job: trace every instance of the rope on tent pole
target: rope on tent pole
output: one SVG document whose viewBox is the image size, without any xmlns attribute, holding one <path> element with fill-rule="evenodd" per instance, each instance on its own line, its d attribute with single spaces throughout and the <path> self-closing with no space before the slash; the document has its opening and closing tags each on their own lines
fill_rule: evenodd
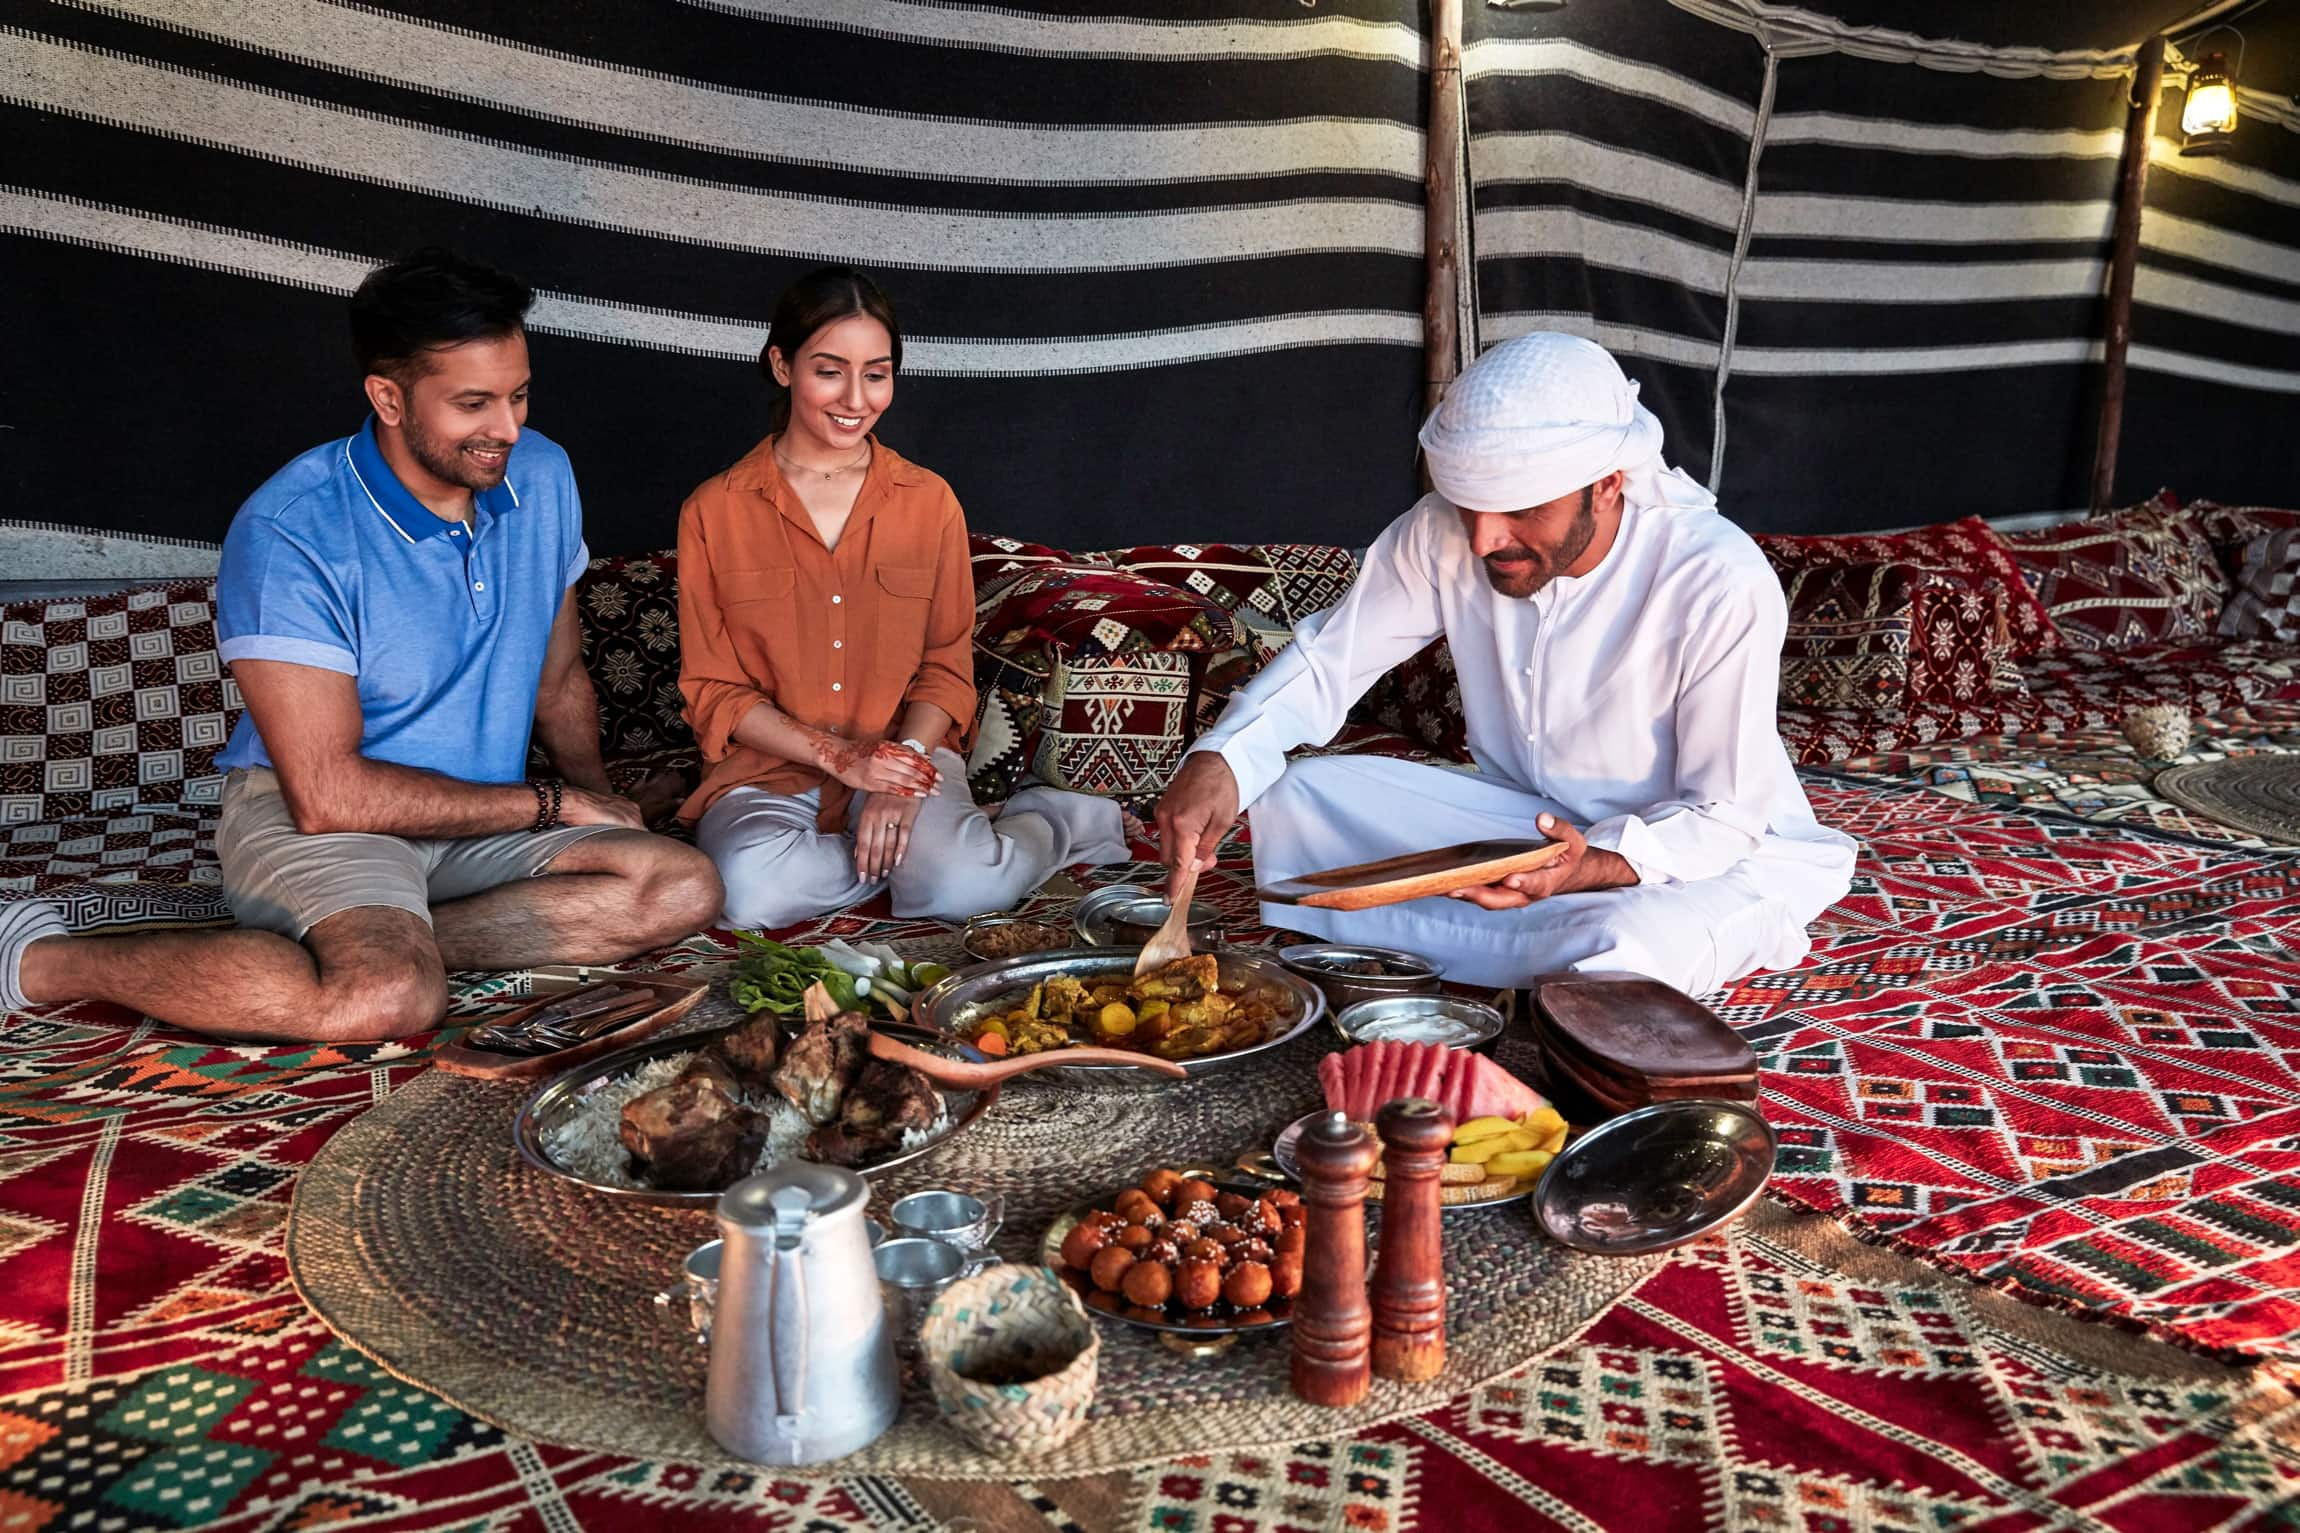
<svg viewBox="0 0 2300 1533">
<path fill-rule="evenodd" d="M 1752 239 L 1759 193 L 1760 162 L 1776 96 L 1779 59 L 1766 32 L 1760 30 L 1757 37 L 1764 50 L 1764 69 L 1760 96 L 1751 131 L 1743 203 L 1725 283 L 1725 315 L 1714 379 L 1712 448 L 1708 487 L 1714 495 L 1722 492 L 1727 437 L 1726 390 L 1739 319 L 1738 284 Z"/>
<path fill-rule="evenodd" d="M 2106 510 L 2112 499 L 2126 382 L 2126 363 L 2131 334 L 2132 297 L 2140 224 L 2165 62 L 2165 38 L 2159 35 L 2142 44 L 2137 55 L 2135 87 L 2130 100 L 2120 172 L 2108 286 L 2101 412 L 2090 490 L 2090 506 L 2094 511 Z"/>
</svg>

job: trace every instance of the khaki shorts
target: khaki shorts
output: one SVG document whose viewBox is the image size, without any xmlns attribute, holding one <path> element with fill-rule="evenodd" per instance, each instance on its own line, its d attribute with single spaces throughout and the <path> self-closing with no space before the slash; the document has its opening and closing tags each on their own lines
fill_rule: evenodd
<svg viewBox="0 0 2300 1533">
<path fill-rule="evenodd" d="M 299 941 L 315 924 L 348 909 L 379 906 L 405 910 L 430 923 L 430 907 L 543 873 L 558 855 L 577 842 L 616 827 L 604 825 L 572 826 L 541 833 L 520 832 L 465 838 L 410 838 L 368 833 L 303 833 L 296 828 L 273 770 L 247 767 L 228 774 L 216 838 L 225 898 L 241 926 L 274 932 Z"/>
</svg>

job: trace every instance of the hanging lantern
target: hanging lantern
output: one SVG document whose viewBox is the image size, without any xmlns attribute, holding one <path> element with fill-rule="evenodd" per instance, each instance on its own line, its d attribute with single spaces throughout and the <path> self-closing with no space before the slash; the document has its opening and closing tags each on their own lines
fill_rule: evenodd
<svg viewBox="0 0 2300 1533">
<path fill-rule="evenodd" d="M 2182 155 L 2207 155 L 2227 152 L 2237 120 L 2234 74 L 2227 67 L 2224 53 L 2206 54 L 2190 78 L 2182 114 Z"/>
</svg>

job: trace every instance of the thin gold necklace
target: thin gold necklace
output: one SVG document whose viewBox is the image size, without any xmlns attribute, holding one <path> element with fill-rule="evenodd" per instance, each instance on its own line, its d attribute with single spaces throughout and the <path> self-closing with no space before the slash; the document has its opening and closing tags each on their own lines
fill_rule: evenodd
<svg viewBox="0 0 2300 1533">
<path fill-rule="evenodd" d="M 827 481 L 867 463 L 873 450 L 871 442 L 866 441 L 858 457 L 834 469 L 824 470 L 796 463 L 782 452 L 780 439 L 772 451 L 785 468 L 794 473 L 804 472 L 818 475 Z"/>
</svg>

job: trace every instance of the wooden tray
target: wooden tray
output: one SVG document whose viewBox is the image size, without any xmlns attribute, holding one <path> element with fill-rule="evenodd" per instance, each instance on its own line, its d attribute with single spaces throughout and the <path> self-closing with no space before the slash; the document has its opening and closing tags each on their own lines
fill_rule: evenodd
<svg viewBox="0 0 2300 1533">
<path fill-rule="evenodd" d="M 1536 1020 L 1550 1036 L 1545 1041 L 1583 1064 L 1623 1081 L 1658 1086 L 1666 1082 L 1715 1083 L 1756 1077 L 1757 1061 L 1749 1043 L 1707 1008 L 1672 987 L 1644 976 L 1615 972 L 1578 972 L 1537 976 L 1530 985 Z"/>
<path fill-rule="evenodd" d="M 1507 876 L 1544 867 L 1564 854 L 1565 843 L 1545 840 L 1490 839 L 1302 875 L 1256 890 L 1261 901 L 1346 911 L 1373 908 L 1494 883 Z"/>
<path fill-rule="evenodd" d="M 444 1072 L 485 1080 L 524 1081 L 544 1077 L 633 1045 L 667 1029 L 691 1011 L 711 986 L 708 980 L 653 973 L 610 976 L 577 988 L 554 991 L 492 1021 L 499 1025 L 514 1025 L 546 1007 L 577 1003 L 601 991 L 621 989 L 630 992 L 633 1005 L 643 1009 L 601 1034 L 565 1050 L 529 1055 L 507 1054 L 456 1041 L 431 1050 L 432 1062 Z"/>
</svg>

